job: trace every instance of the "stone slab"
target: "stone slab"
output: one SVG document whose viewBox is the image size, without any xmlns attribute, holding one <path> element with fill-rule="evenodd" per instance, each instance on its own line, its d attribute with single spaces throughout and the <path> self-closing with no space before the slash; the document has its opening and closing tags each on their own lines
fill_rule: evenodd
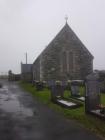
<svg viewBox="0 0 105 140">
<path fill-rule="evenodd" d="M 73 106 L 77 104 L 75 103 L 63 100 L 56 100 L 59 102 L 70 107 L 71 106 Z"/>
<path fill-rule="evenodd" d="M 85 97 L 79 97 L 78 99 L 82 101 L 85 101 Z"/>
</svg>

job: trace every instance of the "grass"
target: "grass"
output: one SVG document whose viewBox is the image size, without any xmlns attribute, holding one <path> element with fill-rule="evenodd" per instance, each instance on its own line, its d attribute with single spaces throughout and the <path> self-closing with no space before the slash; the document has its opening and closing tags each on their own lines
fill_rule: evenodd
<svg viewBox="0 0 105 140">
<path fill-rule="evenodd" d="M 84 105 L 79 108 L 75 109 L 67 109 L 63 108 L 58 105 L 51 102 L 50 99 L 50 91 L 47 89 L 46 89 L 43 91 L 36 91 L 35 86 L 34 88 L 31 84 L 27 83 L 23 83 L 21 82 L 20 84 L 23 89 L 29 92 L 36 98 L 41 102 L 47 105 L 51 108 L 60 113 L 65 117 L 69 119 L 72 119 L 78 122 L 84 126 L 89 129 L 93 132 L 94 132 L 102 136 L 105 136 L 105 122 L 96 117 L 93 117 L 95 116 L 85 114 Z M 102 102 L 105 106 L 105 94 L 102 94 L 101 99 Z M 65 92 L 65 97 L 66 97 L 70 96 L 70 92 L 68 91 Z M 84 91 L 84 89 L 81 89 L 81 91 Z"/>
<path fill-rule="evenodd" d="M 105 93 L 101 94 L 101 102 L 105 107 L 105 94 L 103 94 Z"/>
</svg>

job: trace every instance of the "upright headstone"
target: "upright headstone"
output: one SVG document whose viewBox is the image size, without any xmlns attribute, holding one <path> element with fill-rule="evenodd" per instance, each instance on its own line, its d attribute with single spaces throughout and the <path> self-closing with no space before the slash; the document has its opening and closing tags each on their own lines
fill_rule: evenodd
<svg viewBox="0 0 105 140">
<path fill-rule="evenodd" d="M 100 85 L 100 91 L 101 93 L 105 93 L 105 71 L 98 71 L 99 75 Z"/>
<path fill-rule="evenodd" d="M 66 90 L 71 90 L 71 80 L 68 80 L 66 83 Z"/>
<path fill-rule="evenodd" d="M 62 81 L 62 86 L 65 91 L 67 86 L 67 81 Z"/>
<path fill-rule="evenodd" d="M 78 81 L 74 80 L 72 81 L 71 82 L 71 96 L 79 96 L 80 95 L 79 90 L 80 87 Z"/>
<path fill-rule="evenodd" d="M 92 73 L 86 77 L 86 84 L 85 82 L 86 87 L 85 100 L 85 110 L 86 112 L 90 112 L 97 109 L 99 104 L 100 104 L 100 91 L 99 78 L 98 74 L 94 72 L 95 73 Z"/>
<path fill-rule="evenodd" d="M 56 95 L 55 86 L 55 81 L 54 80 L 50 80 L 49 82 L 48 80 L 48 88 L 50 89 L 51 93 L 51 100 L 54 100 Z"/>
<path fill-rule="evenodd" d="M 50 90 L 51 88 L 51 100 L 55 100 L 60 97 L 63 98 L 64 90 L 64 86 L 62 86 L 62 82 L 60 80 L 59 82 L 55 82 L 51 85 Z"/>
<path fill-rule="evenodd" d="M 43 83 L 40 81 L 36 81 L 35 86 L 36 84 L 36 90 L 39 91 L 43 90 Z"/>
<path fill-rule="evenodd" d="M 49 88 L 50 88 L 55 85 L 55 81 L 53 80 L 51 80 L 47 82 Z"/>
<path fill-rule="evenodd" d="M 47 86 L 47 82 L 46 81 L 42 81 L 43 84 L 43 88 L 46 88 Z"/>
</svg>

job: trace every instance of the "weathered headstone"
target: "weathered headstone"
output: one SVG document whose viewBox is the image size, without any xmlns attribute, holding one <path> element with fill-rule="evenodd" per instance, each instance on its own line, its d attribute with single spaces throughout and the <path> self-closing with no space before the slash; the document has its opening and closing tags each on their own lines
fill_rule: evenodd
<svg viewBox="0 0 105 140">
<path fill-rule="evenodd" d="M 40 81 L 36 81 L 35 86 L 36 86 L 36 90 L 39 90 L 37 91 L 43 90 L 43 83 Z"/>
<path fill-rule="evenodd" d="M 46 88 L 47 86 L 47 82 L 46 81 L 42 81 L 43 84 L 43 88 Z"/>
<path fill-rule="evenodd" d="M 67 81 L 62 81 L 62 86 L 64 89 L 65 91 L 67 86 Z"/>
<path fill-rule="evenodd" d="M 100 103 L 100 90 L 99 81 L 99 77 L 97 73 L 93 73 L 91 74 L 86 77 L 86 84 L 85 82 L 86 86 L 85 101 L 85 111 L 87 112 L 91 112 L 92 110 L 96 110 L 98 106 Z"/>
<path fill-rule="evenodd" d="M 66 83 L 66 90 L 71 90 L 71 80 L 68 80 Z"/>
<path fill-rule="evenodd" d="M 62 86 L 62 82 L 60 81 L 58 82 L 52 82 L 54 83 L 50 86 L 51 92 L 51 100 L 55 100 L 60 97 L 63 98 L 64 90 L 64 86 Z"/>
<path fill-rule="evenodd" d="M 50 88 L 51 90 L 51 100 L 56 103 L 64 107 L 69 108 L 75 108 L 81 106 L 81 104 L 79 103 L 74 102 L 66 99 L 65 97 L 64 99 L 64 91 L 66 86 L 66 82 L 65 81 L 61 82 L 62 81 L 57 81 L 53 83 Z"/>
<path fill-rule="evenodd" d="M 72 81 L 71 82 L 71 96 L 79 96 L 80 95 L 79 90 L 80 87 L 78 81 L 74 80 Z"/>
<path fill-rule="evenodd" d="M 101 93 L 105 93 L 105 71 L 98 71 L 99 75 L 100 85 L 100 91 Z"/>
<path fill-rule="evenodd" d="M 55 86 L 55 84 L 54 80 L 51 80 L 47 82 L 49 88 L 51 88 L 54 84 Z"/>
</svg>

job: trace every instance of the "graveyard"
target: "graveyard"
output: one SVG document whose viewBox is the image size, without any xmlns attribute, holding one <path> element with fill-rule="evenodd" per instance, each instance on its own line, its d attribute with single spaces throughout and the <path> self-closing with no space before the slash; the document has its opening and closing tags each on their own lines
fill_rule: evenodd
<svg viewBox="0 0 105 140">
<path fill-rule="evenodd" d="M 74 103 L 74 102 L 78 103 L 77 102 L 81 104 L 81 105 L 76 108 L 75 106 L 75 108 L 71 108 L 63 106 L 58 103 L 52 101 L 51 98 L 51 92 L 49 88 L 45 88 L 42 90 L 37 90 L 32 84 L 28 83 L 21 83 L 19 84 L 23 87 L 22 88 L 29 92 L 33 95 L 33 97 L 37 98 L 38 100 L 44 104 L 45 104 L 54 110 L 58 112 L 62 115 L 68 119 L 72 119 L 78 122 L 87 128 L 94 132 L 102 135 L 105 136 L 105 126 L 103 122 L 104 120 L 99 118 L 99 117 L 96 116 L 98 115 L 92 115 L 92 114 L 88 112 L 89 113 L 86 113 L 85 106 L 85 102 L 82 101 L 75 98 L 72 98 L 72 94 L 70 90 L 66 89 L 63 96 L 64 101 L 65 99 L 69 101 Z M 104 107 L 105 103 L 105 94 L 104 93 L 100 94 L 100 96 L 101 103 Z M 84 97 L 85 88 L 83 85 L 79 90 L 81 98 L 83 95 Z"/>
<path fill-rule="evenodd" d="M 66 83 L 65 82 L 57 81 L 55 82 L 51 82 L 50 85 L 50 89 L 49 87 L 51 94 L 51 101 L 53 101 L 53 102 L 62 106 L 66 108 L 77 108 L 81 106 L 82 104 L 78 102 L 77 102 L 74 100 L 70 100 L 70 98 L 65 98 L 65 94 L 63 93 L 65 93 Z M 70 93 L 69 94 L 70 96 Z"/>
<path fill-rule="evenodd" d="M 101 134 L 105 136 L 105 126 L 103 122 L 104 120 L 105 122 L 105 71 L 98 71 L 93 70 L 93 61 L 94 57 L 82 43 L 66 22 L 65 26 L 62 29 L 56 36 L 35 60 L 33 64 L 29 65 L 33 67 L 31 68 L 30 66 L 30 70 L 26 72 L 26 68 L 28 70 L 28 63 L 21 65 L 22 71 L 21 75 L 23 79 L 20 79 L 24 81 L 24 82 L 20 84 L 24 89 L 30 92 L 36 98 L 40 101 L 69 119 L 72 119 L 77 121 L 88 128 L 97 133 Z M 28 81 L 24 80 L 29 74 L 30 73 L 31 74 L 30 81 L 29 79 L 27 80 L 32 82 L 30 83 L 23 83 Z M 23 67 L 27 65 L 27 68 Z"/>
</svg>

